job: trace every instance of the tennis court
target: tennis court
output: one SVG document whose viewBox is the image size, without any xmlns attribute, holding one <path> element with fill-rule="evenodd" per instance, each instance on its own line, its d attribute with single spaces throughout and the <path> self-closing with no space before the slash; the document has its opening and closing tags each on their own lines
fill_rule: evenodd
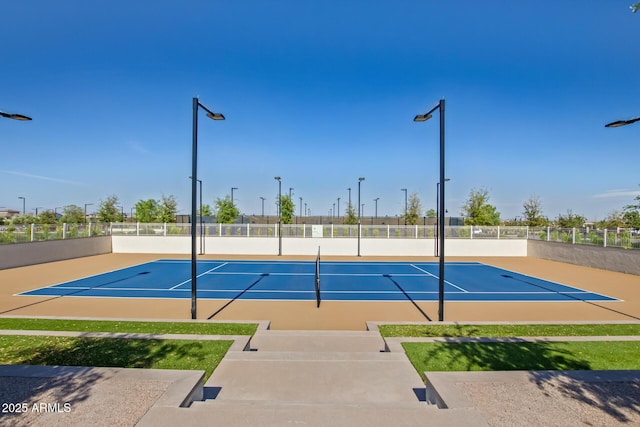
<svg viewBox="0 0 640 427">
<path fill-rule="evenodd" d="M 319 281 L 319 295 L 322 301 L 437 301 L 439 293 L 438 262 L 360 262 L 324 261 L 319 264 L 319 258 L 315 261 L 217 260 L 198 260 L 197 265 L 197 295 L 198 299 L 233 300 L 304 301 L 318 299 L 315 281 Z M 511 301 L 534 302 L 617 301 L 615 298 L 547 280 L 476 262 L 447 262 L 445 268 L 445 300 L 467 302 L 507 302 Z M 191 260 L 160 259 L 137 265 L 29 291 L 18 294 L 24 296 L 42 296 L 181 299 L 191 298 Z"/>
</svg>

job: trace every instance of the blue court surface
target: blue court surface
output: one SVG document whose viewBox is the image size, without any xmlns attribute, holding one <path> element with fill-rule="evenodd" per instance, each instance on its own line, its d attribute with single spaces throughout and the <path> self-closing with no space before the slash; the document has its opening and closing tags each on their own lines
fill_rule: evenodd
<svg viewBox="0 0 640 427">
<path fill-rule="evenodd" d="M 349 301 L 438 301 L 438 262 L 334 262 L 324 261 L 319 265 L 321 300 Z M 290 300 L 316 300 L 315 279 L 316 263 L 312 261 L 228 261 L 198 260 L 197 265 L 197 297 L 201 299 Z M 445 301 L 617 301 L 614 298 L 479 263 L 469 262 L 448 262 L 445 266 Z M 157 260 L 151 262 L 26 292 L 19 294 L 30 296 L 57 296 L 135 298 L 191 298 L 191 260 Z"/>
</svg>

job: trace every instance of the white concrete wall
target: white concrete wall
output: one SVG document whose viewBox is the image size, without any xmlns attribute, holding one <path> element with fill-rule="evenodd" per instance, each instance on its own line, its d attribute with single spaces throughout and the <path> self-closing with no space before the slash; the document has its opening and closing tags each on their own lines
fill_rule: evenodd
<svg viewBox="0 0 640 427">
<path fill-rule="evenodd" d="M 112 252 L 111 236 L 100 236 L 96 237 L 82 238 L 34 242 L 0 245 L 0 269 L 5 269 L 75 258 L 110 253 Z"/>
<path fill-rule="evenodd" d="M 187 254 L 191 252 L 191 236 L 113 236 L 113 253 L 166 253 Z M 527 240 L 498 240 L 480 239 L 476 240 L 460 239 L 447 239 L 445 250 L 446 256 L 527 256 Z M 360 244 L 361 256 L 434 256 L 434 241 L 430 239 L 402 239 L 362 238 Z M 278 255 L 278 238 L 228 237 L 205 237 L 205 254 Z M 282 255 L 316 255 L 319 245 L 323 255 L 343 255 L 350 256 L 357 255 L 357 239 L 351 238 L 282 238 Z M 200 252 L 200 239 L 198 238 L 196 247 Z"/>
</svg>

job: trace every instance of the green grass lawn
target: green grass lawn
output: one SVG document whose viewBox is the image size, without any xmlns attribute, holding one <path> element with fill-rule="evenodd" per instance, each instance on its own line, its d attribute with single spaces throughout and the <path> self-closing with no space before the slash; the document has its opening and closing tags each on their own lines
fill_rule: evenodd
<svg viewBox="0 0 640 427">
<path fill-rule="evenodd" d="M 147 333 L 152 334 L 188 334 L 211 335 L 253 335 L 257 328 L 257 324 L 232 323 L 177 322 L 131 321 L 96 321 L 60 319 L 14 318 L 0 318 L 0 329 L 23 330 L 66 331 L 89 332 Z"/>
<path fill-rule="evenodd" d="M 411 362 L 421 376 L 426 371 L 534 370 L 589 370 L 640 369 L 640 341 L 532 342 L 517 342 L 512 341 L 495 343 L 477 342 L 464 343 L 454 342 L 422 343 L 401 343 Z M 385 337 L 497 337 L 594 336 L 627 336 L 640 335 L 640 324 L 553 324 L 477 325 L 380 325 L 380 332 Z"/>
<path fill-rule="evenodd" d="M 131 339 L 59 337 L 48 336 L 0 336 L 0 364 L 54 365 L 108 367 L 199 370 L 206 371 L 206 381 L 220 362 L 232 344 L 231 340 L 196 341 L 183 340 Z"/>
<path fill-rule="evenodd" d="M 553 336 L 617 336 L 640 335 L 640 324 L 545 324 L 539 325 L 525 324 L 503 325 L 381 325 L 380 332 L 384 337 L 500 337 Z"/>
<path fill-rule="evenodd" d="M 537 342 L 533 343 L 519 342 L 482 343 L 475 342 L 467 343 L 401 343 L 408 357 L 421 377 L 425 371 L 487 371 L 510 370 L 634 370 L 640 369 L 640 341 L 624 341 L 588 342 Z"/>
</svg>

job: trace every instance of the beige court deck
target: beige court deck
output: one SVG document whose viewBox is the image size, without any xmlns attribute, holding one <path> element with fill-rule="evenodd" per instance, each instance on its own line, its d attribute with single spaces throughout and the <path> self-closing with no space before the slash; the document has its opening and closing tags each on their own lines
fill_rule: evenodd
<svg viewBox="0 0 640 427">
<path fill-rule="evenodd" d="M 626 274 L 527 257 L 450 257 L 447 261 L 475 261 L 618 298 L 618 302 L 445 302 L 445 321 L 531 321 L 542 322 L 565 321 L 640 321 L 640 276 Z M 191 299 L 146 299 L 14 296 L 20 292 L 163 258 L 188 259 L 186 255 L 128 254 L 107 254 L 24 267 L 0 270 L 0 315 L 116 318 L 139 319 L 178 319 L 187 320 L 191 318 Z M 438 319 L 438 302 L 417 302 L 420 310 L 411 302 L 361 302 L 323 301 L 320 308 L 316 308 L 315 301 L 223 301 L 199 299 L 197 307 L 198 319 L 233 320 L 270 320 L 272 329 L 364 330 L 366 321 L 412 322 Z M 394 261 L 438 261 L 432 257 L 327 257 L 323 260 Z M 199 259 L 313 259 L 310 257 L 273 257 L 223 256 L 207 255 Z"/>
</svg>

